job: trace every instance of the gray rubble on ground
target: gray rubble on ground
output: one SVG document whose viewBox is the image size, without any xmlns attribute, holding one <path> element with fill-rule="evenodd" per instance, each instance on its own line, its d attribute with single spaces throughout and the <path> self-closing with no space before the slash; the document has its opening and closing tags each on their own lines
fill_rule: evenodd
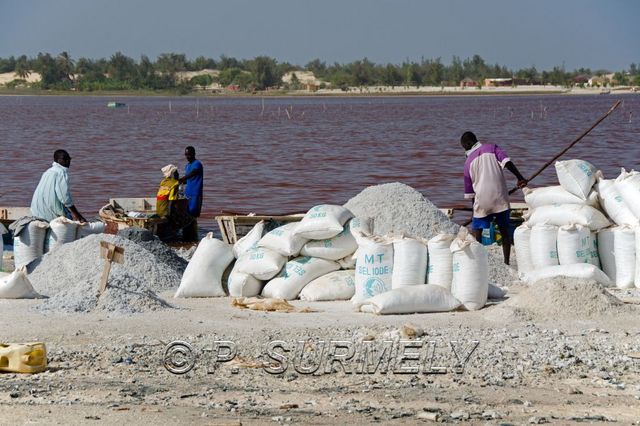
<svg viewBox="0 0 640 426">
<path fill-rule="evenodd" d="M 37 307 L 42 311 L 85 312 L 100 310 L 127 313 L 141 312 L 170 306 L 155 294 L 158 292 L 175 288 L 180 284 L 181 273 L 171 264 L 165 263 L 162 259 L 139 244 L 119 236 L 100 234 L 90 236 L 62 246 L 44 256 L 39 264 L 29 276 L 34 287 L 40 294 L 50 297 Z M 107 289 L 101 297 L 96 296 L 105 260 L 100 258 L 100 241 L 107 241 L 125 249 L 124 264 L 112 263 Z"/>
<path fill-rule="evenodd" d="M 347 202 L 344 206 L 350 210 L 356 217 L 369 217 L 374 219 L 374 232 L 379 235 L 391 233 L 397 234 L 404 233 L 410 236 L 429 239 L 441 233 L 457 234 L 460 226 L 454 223 L 430 201 L 423 196 L 420 192 L 409 186 L 398 182 L 384 184 L 368 187 Z"/>
<path fill-rule="evenodd" d="M 541 280 L 533 286 L 528 286 L 489 312 L 489 316 L 498 319 L 504 319 L 515 315 L 521 319 L 539 321 L 551 319 L 577 320 L 604 316 L 620 315 L 630 312 L 630 308 L 600 284 L 595 281 L 561 277 L 551 279 Z"/>
<path fill-rule="evenodd" d="M 447 369 L 447 374 L 383 374 L 379 366 L 376 374 L 343 374 L 339 364 L 327 371 L 323 364 L 315 374 L 302 374 L 291 365 L 282 375 L 269 375 L 260 368 L 264 360 L 264 344 L 269 339 L 287 342 L 307 341 L 310 349 L 321 338 L 336 338 L 349 341 L 395 339 L 403 337 L 401 328 L 393 326 L 345 327 L 337 332 L 334 327 L 318 327 L 311 330 L 291 329 L 267 329 L 239 336 L 230 331 L 223 334 L 191 334 L 175 336 L 190 342 L 195 348 L 206 347 L 215 339 L 233 340 L 239 347 L 239 362 L 215 363 L 213 351 L 203 351 L 188 378 L 168 375 L 160 362 L 165 346 L 149 336 L 117 337 L 112 341 L 80 347 L 57 345 L 49 355 L 54 364 L 68 363 L 76 367 L 61 376 L 53 376 L 37 394 L 52 399 L 77 397 L 76 403 L 94 404 L 92 397 L 81 393 L 83 386 L 74 391 L 67 386 L 71 377 L 83 384 L 102 374 L 125 379 L 102 382 L 102 388 L 112 393 L 111 402 L 115 404 L 130 404 L 134 401 L 167 406 L 177 404 L 217 408 L 241 417 L 253 415 L 262 418 L 280 413 L 293 416 L 297 422 L 313 422 L 314 416 L 334 417 L 338 414 L 352 414 L 355 422 L 388 421 L 400 418 L 409 423 L 436 418 L 443 422 L 467 420 L 477 423 L 500 419 L 505 423 L 523 424 L 535 418 L 535 424 L 553 420 L 557 423 L 585 421 L 617 421 L 627 424 L 622 412 L 611 413 L 608 406 L 615 401 L 627 401 L 640 391 L 636 384 L 638 375 L 634 359 L 628 356 L 636 335 L 598 328 L 587 328 L 570 331 L 527 324 L 517 329 L 496 327 L 482 329 L 466 326 L 444 329 L 425 329 L 424 335 L 408 337 L 431 342 L 437 349 L 435 357 L 423 367 L 437 366 Z M 16 402 L 25 403 L 31 396 L 29 383 L 22 378 L 8 377 Z M 535 390 L 552 394 L 562 402 L 571 400 L 576 406 L 568 406 L 559 412 L 536 396 Z M 454 373 L 458 360 L 450 349 L 452 341 L 456 341 L 459 357 L 470 354 L 461 373 Z M 304 365 L 315 366 L 315 351 L 309 350 Z M 193 383 L 207 382 L 206 391 L 193 391 Z M 251 396 L 246 400 L 235 392 L 248 390 Z M 275 393 L 284 397 L 285 401 L 268 398 Z M 471 353 L 474 340 L 479 343 Z M 589 411 L 580 411 L 589 404 Z"/>
<path fill-rule="evenodd" d="M 119 230 L 117 235 L 137 243 L 153 241 L 157 239 L 153 233 L 146 229 L 138 227 L 130 227 L 123 229 Z"/>
<path fill-rule="evenodd" d="M 177 272 L 181 275 L 185 270 L 189 260 L 180 255 L 170 247 L 162 242 L 158 238 L 157 240 L 141 242 L 138 244 L 153 254 L 158 260 L 166 265 L 173 270 Z"/>
<path fill-rule="evenodd" d="M 489 283 L 502 287 L 508 287 L 521 282 L 518 275 L 515 251 L 518 249 L 512 245 L 510 260 L 510 265 L 505 265 L 504 260 L 503 249 L 501 245 L 493 244 L 489 246 L 485 246 L 488 252 L 489 279 Z"/>
<path fill-rule="evenodd" d="M 189 260 L 182 256 L 176 251 L 171 248 L 152 233 L 146 229 L 135 227 L 120 230 L 117 235 L 137 243 L 155 255 L 157 260 L 165 264 L 180 274 L 184 272 Z"/>
</svg>

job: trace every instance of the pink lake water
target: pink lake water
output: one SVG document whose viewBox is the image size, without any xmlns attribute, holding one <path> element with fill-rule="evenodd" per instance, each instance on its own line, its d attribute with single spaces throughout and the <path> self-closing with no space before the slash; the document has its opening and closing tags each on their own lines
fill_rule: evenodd
<svg viewBox="0 0 640 426">
<path fill-rule="evenodd" d="M 28 206 L 41 174 L 51 165 L 54 149 L 65 148 L 73 158 L 70 171 L 73 197 L 80 211 L 89 218 L 112 197 L 154 197 L 164 164 L 173 163 L 184 169 L 184 147 L 193 144 L 205 170 L 203 215 L 210 218 L 222 211 L 254 212 L 270 214 L 304 211 L 318 203 L 343 203 L 369 185 L 398 181 L 413 186 L 440 207 L 464 205 L 462 173 L 465 156 L 458 139 L 465 130 L 473 130 L 480 139 L 501 145 L 526 177 L 606 112 L 618 98 L 625 100 L 622 106 L 563 158 L 584 158 L 599 167 L 609 179 L 618 175 L 620 167 L 640 169 L 640 95 L 550 96 L 469 96 L 464 97 L 264 98 L 220 98 L 13 96 L 0 96 L 0 150 L 2 154 L 0 206 Z M 535 180 L 532 186 L 558 184 L 553 166 Z M 124 108 L 107 109 L 108 100 L 126 103 Z M 507 172 L 510 185 L 516 180 Z"/>
</svg>

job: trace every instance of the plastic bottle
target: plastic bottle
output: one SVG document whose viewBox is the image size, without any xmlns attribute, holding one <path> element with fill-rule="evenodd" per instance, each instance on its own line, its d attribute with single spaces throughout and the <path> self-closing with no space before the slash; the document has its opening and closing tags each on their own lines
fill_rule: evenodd
<svg viewBox="0 0 640 426">
<path fill-rule="evenodd" d="M 0 371 L 19 373 L 36 373 L 44 371 L 47 366 L 46 348 L 44 343 L 36 342 L 35 343 L 19 344 L 4 344 L 0 343 Z"/>
</svg>

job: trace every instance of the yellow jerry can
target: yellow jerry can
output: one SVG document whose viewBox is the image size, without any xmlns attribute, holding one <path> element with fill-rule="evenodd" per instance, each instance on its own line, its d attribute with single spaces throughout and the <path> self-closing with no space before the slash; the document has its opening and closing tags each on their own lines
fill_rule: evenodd
<svg viewBox="0 0 640 426">
<path fill-rule="evenodd" d="M 0 343 L 0 372 L 27 373 L 38 373 L 44 371 L 47 366 L 46 348 L 44 343 L 35 342 L 33 343 L 20 344 L 8 343 Z"/>
</svg>

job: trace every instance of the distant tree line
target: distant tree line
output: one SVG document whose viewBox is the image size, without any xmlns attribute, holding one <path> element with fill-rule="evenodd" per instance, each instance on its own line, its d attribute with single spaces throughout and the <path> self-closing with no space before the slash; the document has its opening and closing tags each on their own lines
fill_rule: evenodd
<svg viewBox="0 0 640 426">
<path fill-rule="evenodd" d="M 243 90 L 263 90 L 283 87 L 281 79 L 286 72 L 311 71 L 320 80 L 338 88 L 373 86 L 457 86 L 465 78 L 481 83 L 485 78 L 513 78 L 514 84 L 548 84 L 568 86 L 580 83 L 581 77 L 607 74 L 606 70 L 593 70 L 582 68 L 572 71 L 565 71 L 564 67 L 557 66 L 550 70 L 539 71 L 534 67 L 513 70 L 498 64 L 488 64 L 479 54 L 463 60 L 454 55 L 450 64 L 443 63 L 440 58 L 415 61 L 406 61 L 401 64 L 375 64 L 366 58 L 345 64 L 335 63 L 329 64 L 319 59 L 312 60 L 303 67 L 260 55 L 252 59 L 238 59 L 223 55 L 218 60 L 201 56 L 190 61 L 184 54 L 170 53 L 161 54 L 154 61 L 144 54 L 137 60 L 118 52 L 107 59 L 92 59 L 81 57 L 74 61 L 66 51 L 56 56 L 46 53 L 40 53 L 35 57 L 22 56 L 18 57 L 0 58 L 0 73 L 15 72 L 16 78 L 11 85 L 21 84 L 33 71 L 41 74 L 41 82 L 33 83 L 32 88 L 87 91 L 102 90 L 164 90 L 171 89 L 186 93 L 192 90 L 195 85 L 207 86 L 215 82 L 225 87 L 233 85 Z M 616 72 L 611 83 L 619 85 L 640 85 L 640 66 L 634 63 L 628 69 Z M 215 76 L 201 75 L 188 79 L 180 78 L 179 73 L 187 71 L 199 71 L 209 69 L 220 72 Z M 295 76 L 289 84 L 299 88 L 299 79 Z"/>
</svg>

